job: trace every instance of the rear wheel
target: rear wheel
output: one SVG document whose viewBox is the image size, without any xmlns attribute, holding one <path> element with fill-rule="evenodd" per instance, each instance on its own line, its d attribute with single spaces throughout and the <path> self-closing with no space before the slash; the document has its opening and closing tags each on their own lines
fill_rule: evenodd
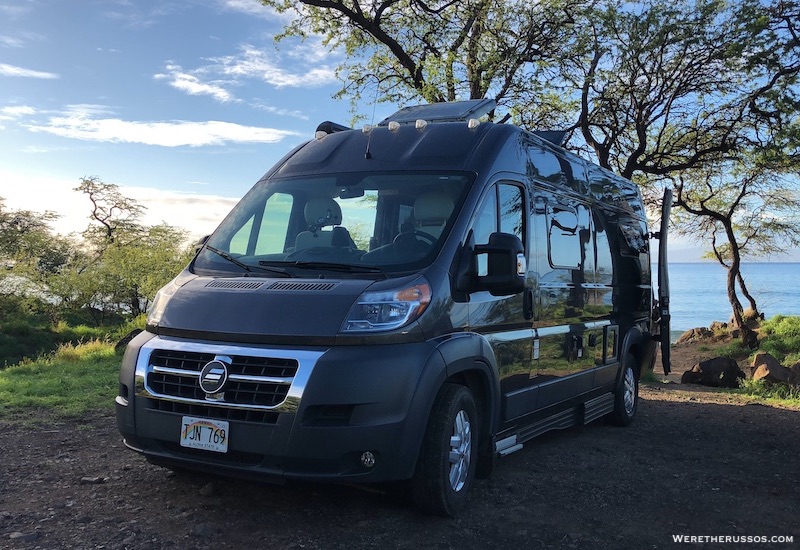
<svg viewBox="0 0 800 550">
<path fill-rule="evenodd" d="M 618 426 L 628 426 L 632 422 L 638 407 L 639 378 L 638 365 L 636 359 L 632 354 L 628 354 L 624 360 L 622 378 L 615 394 L 615 404 L 613 412 L 609 414 L 608 418 L 611 423 Z"/>
<path fill-rule="evenodd" d="M 471 393 L 466 387 L 455 384 L 445 384 L 441 389 L 433 405 L 412 486 L 412 497 L 416 506 L 426 512 L 438 515 L 453 516 L 465 504 L 468 490 L 474 477 L 476 464 L 478 439 L 478 422 L 474 399 Z"/>
</svg>

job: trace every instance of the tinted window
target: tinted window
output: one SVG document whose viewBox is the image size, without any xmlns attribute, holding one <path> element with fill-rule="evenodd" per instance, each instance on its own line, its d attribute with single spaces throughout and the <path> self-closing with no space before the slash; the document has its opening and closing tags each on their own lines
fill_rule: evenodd
<svg viewBox="0 0 800 550">
<path fill-rule="evenodd" d="M 498 186 L 499 192 L 500 216 L 500 231 L 506 233 L 515 235 L 521 239 L 524 243 L 523 210 L 523 203 L 522 190 L 518 186 L 502 184 Z"/>
<path fill-rule="evenodd" d="M 581 253 L 581 245 L 579 235 L 578 215 L 574 208 L 560 205 L 548 205 L 548 248 L 550 265 L 555 268 L 578 269 L 580 265 Z"/>
</svg>

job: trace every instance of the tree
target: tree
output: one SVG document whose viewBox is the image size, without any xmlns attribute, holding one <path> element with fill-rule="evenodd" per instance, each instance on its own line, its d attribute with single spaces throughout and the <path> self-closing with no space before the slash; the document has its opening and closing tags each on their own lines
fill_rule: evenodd
<svg viewBox="0 0 800 550">
<path fill-rule="evenodd" d="M 385 0 L 381 2 L 363 2 L 356 0 L 261 0 L 263 4 L 295 16 L 279 38 L 319 36 L 329 48 L 342 48 L 349 57 L 337 70 L 345 84 L 337 96 L 350 98 L 354 105 L 365 95 L 367 99 L 402 104 L 420 99 L 433 102 L 492 97 L 507 110 L 522 106 L 539 108 L 528 112 L 532 123 L 546 121 L 558 123 L 549 104 L 560 104 L 560 95 L 543 71 L 554 65 L 577 33 L 576 16 L 589 2 L 585 0 L 549 0 L 538 2 L 523 0 Z"/>
<path fill-rule="evenodd" d="M 752 155 L 737 162 L 720 163 L 704 169 L 686 171 L 673 177 L 672 185 L 676 193 L 674 204 L 683 210 L 678 212 L 678 231 L 687 235 L 699 237 L 711 243 L 711 256 L 727 270 L 727 295 L 731 305 L 734 324 L 741 327 L 744 341 L 753 348 L 756 344 L 755 335 L 747 326 L 747 319 L 761 316 L 755 299 L 748 289 L 741 271 L 742 258 L 761 258 L 784 252 L 791 247 L 800 245 L 800 193 L 796 179 L 787 173 L 787 166 L 770 163 L 770 155 Z M 749 312 L 745 311 L 738 296 L 737 287 L 749 304 Z"/>
<path fill-rule="evenodd" d="M 592 38 L 585 43 L 585 49 L 565 58 L 564 75 L 580 93 L 580 114 L 574 128 L 598 158 L 598 163 L 628 178 L 667 175 L 718 161 L 747 147 L 771 141 L 774 133 L 795 117 L 800 109 L 797 85 L 800 68 L 800 47 L 797 36 L 796 1 L 775 0 L 770 6 L 756 0 L 728 3 L 718 0 L 704 0 L 664 3 L 654 0 L 640 4 L 609 5 L 597 8 L 590 19 Z"/>
<path fill-rule="evenodd" d="M 187 244 L 187 236 L 184 230 L 165 224 L 147 227 L 139 222 L 145 208 L 133 199 L 125 196 L 115 184 L 106 183 L 94 176 L 83 179 L 75 190 L 86 194 L 91 205 L 90 216 L 92 222 L 83 233 L 84 241 L 72 256 L 68 265 L 55 277 L 49 281 L 49 287 L 64 307 L 89 310 L 98 325 L 109 315 L 138 316 L 146 311 L 159 288 L 165 284 L 191 260 L 192 249 Z"/>
<path fill-rule="evenodd" d="M 78 187 L 73 190 L 85 193 L 91 203 L 90 219 L 98 224 L 89 227 L 84 235 L 88 240 L 106 245 L 113 244 L 122 232 L 131 231 L 135 232 L 141 229 L 139 220 L 146 209 L 134 200 L 123 195 L 117 185 L 102 182 L 97 176 L 83 177 Z"/>
</svg>

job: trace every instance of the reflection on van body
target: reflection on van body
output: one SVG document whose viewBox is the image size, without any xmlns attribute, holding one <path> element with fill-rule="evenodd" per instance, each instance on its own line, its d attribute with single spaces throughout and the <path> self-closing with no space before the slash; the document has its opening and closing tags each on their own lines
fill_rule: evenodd
<svg viewBox="0 0 800 550">
<path fill-rule="evenodd" d="M 258 479 L 366 482 L 407 481 L 415 504 L 430 513 L 452 515 L 464 504 L 473 477 L 490 475 L 496 455 L 505 456 L 539 433 L 605 418 L 625 426 L 635 417 L 640 372 L 652 367 L 657 330 L 654 322 L 647 221 L 637 187 L 521 128 L 477 120 L 495 107 L 489 100 L 410 107 L 363 133 L 324 122 L 316 138 L 290 152 L 253 187 L 202 246 L 188 267 L 157 294 L 145 330 L 127 348 L 120 371 L 120 392 L 116 399 L 118 425 L 127 446 L 164 466 Z M 185 434 L 208 434 L 206 442 Z"/>
</svg>

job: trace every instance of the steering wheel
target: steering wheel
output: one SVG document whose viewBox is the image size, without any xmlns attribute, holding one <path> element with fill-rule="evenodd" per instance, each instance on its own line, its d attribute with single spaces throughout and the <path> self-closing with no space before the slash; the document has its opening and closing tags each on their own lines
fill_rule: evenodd
<svg viewBox="0 0 800 550">
<path fill-rule="evenodd" d="M 399 249 L 404 250 L 419 246 L 421 243 L 427 248 L 433 247 L 437 240 L 433 235 L 415 229 L 414 231 L 402 232 L 397 235 L 392 243 Z"/>
</svg>

